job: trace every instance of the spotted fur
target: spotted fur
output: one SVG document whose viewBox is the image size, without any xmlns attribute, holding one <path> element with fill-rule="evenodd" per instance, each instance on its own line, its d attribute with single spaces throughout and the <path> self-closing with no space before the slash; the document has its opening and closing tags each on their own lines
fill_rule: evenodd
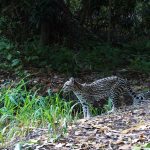
<svg viewBox="0 0 150 150">
<path fill-rule="evenodd" d="M 63 89 L 64 92 L 74 91 L 72 92 L 75 94 L 82 105 L 83 110 L 84 118 L 88 118 L 90 117 L 89 104 L 89 103 L 96 102 L 94 101 L 100 102 L 100 100 L 105 98 L 109 98 L 112 100 L 113 108 L 112 106 L 112 111 L 119 107 L 119 101 L 120 101 L 119 97 L 125 93 L 127 93 L 132 97 L 133 103 L 134 104 L 136 104 L 142 100 L 143 100 L 145 95 L 139 94 L 138 95 L 134 92 L 132 90 L 130 87 L 129 82 L 128 84 L 127 80 L 120 78 L 116 76 L 110 76 L 112 77 L 103 78 L 89 84 L 83 83 L 85 84 L 82 84 L 78 82 L 73 78 L 70 78 L 64 85 L 62 89 Z"/>
</svg>

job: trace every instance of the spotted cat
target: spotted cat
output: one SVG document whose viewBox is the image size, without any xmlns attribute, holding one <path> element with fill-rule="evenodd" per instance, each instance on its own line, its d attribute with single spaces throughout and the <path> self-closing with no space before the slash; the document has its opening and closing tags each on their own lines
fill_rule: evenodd
<svg viewBox="0 0 150 150">
<path fill-rule="evenodd" d="M 144 94 L 142 95 L 140 94 L 136 95 L 136 93 L 132 91 L 129 84 L 127 80 L 120 78 L 116 76 L 110 76 L 112 77 L 108 77 L 97 80 L 89 84 L 83 83 L 85 84 L 82 84 L 76 81 L 74 78 L 70 78 L 69 81 L 65 82 L 65 83 L 62 89 L 64 93 L 71 91 L 76 95 L 82 106 L 83 110 L 84 118 L 89 118 L 91 115 L 89 109 L 89 103 L 92 103 L 96 101 L 99 102 L 101 99 L 106 98 L 110 98 L 112 102 L 113 106 L 112 107 L 112 112 L 117 108 L 119 107 L 119 103 L 120 101 L 119 96 L 122 95 L 124 94 L 122 93 L 127 93 L 131 96 L 133 101 L 132 103 L 135 104 L 139 103 L 140 101 L 145 99 Z"/>
</svg>

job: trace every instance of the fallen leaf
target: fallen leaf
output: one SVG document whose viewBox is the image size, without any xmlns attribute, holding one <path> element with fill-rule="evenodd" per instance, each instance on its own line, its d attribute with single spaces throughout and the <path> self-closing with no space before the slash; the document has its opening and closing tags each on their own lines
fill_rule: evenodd
<svg viewBox="0 0 150 150">
<path fill-rule="evenodd" d="M 75 135 L 77 136 L 82 135 L 82 131 L 75 131 Z"/>
<path fill-rule="evenodd" d="M 131 149 L 131 145 L 122 145 L 124 146 L 120 146 L 119 149 L 120 150 L 130 150 Z"/>
<path fill-rule="evenodd" d="M 138 130 L 142 130 L 146 129 L 147 125 L 148 124 L 144 125 L 146 124 L 139 124 L 135 126 L 128 129 L 124 130 L 120 133 L 125 134 L 126 134 L 133 131 Z"/>
<path fill-rule="evenodd" d="M 74 144 L 72 143 L 68 143 L 67 142 L 66 147 L 70 147 Z"/>
<path fill-rule="evenodd" d="M 58 144 L 54 147 L 59 148 L 64 147 L 62 146 L 66 144 L 64 144 L 60 143 Z"/>
<path fill-rule="evenodd" d="M 121 144 L 125 144 L 123 140 L 118 140 L 115 142 L 113 142 L 113 144 L 117 144 L 117 145 Z"/>
</svg>

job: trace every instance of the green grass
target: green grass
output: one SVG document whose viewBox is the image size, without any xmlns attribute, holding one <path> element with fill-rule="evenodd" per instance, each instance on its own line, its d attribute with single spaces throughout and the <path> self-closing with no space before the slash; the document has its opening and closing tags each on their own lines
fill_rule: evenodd
<svg viewBox="0 0 150 150">
<path fill-rule="evenodd" d="M 41 127 L 45 127 L 49 129 L 50 134 L 50 137 L 57 137 L 65 133 L 67 129 L 67 124 L 73 120 L 78 114 L 73 113 L 73 108 L 74 106 L 72 101 L 68 102 L 67 102 L 60 98 L 59 94 L 48 94 L 44 97 L 37 94 L 37 90 L 36 92 L 32 92 L 32 90 L 28 91 L 26 88 L 26 83 L 22 80 L 17 85 L 13 84 L 12 84 L 6 88 L 1 88 L 0 91 L 0 145 L 2 146 L 6 144 L 4 143 L 10 141 L 18 137 L 22 137 L 26 135 L 29 131 L 35 128 Z"/>
</svg>

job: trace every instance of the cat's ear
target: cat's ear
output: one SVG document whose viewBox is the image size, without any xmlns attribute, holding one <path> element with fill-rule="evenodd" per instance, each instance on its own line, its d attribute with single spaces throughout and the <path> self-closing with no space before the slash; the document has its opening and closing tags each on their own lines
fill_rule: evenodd
<svg viewBox="0 0 150 150">
<path fill-rule="evenodd" d="M 72 77 L 68 80 L 72 83 L 76 82 L 74 81 L 76 80 Z"/>
</svg>

